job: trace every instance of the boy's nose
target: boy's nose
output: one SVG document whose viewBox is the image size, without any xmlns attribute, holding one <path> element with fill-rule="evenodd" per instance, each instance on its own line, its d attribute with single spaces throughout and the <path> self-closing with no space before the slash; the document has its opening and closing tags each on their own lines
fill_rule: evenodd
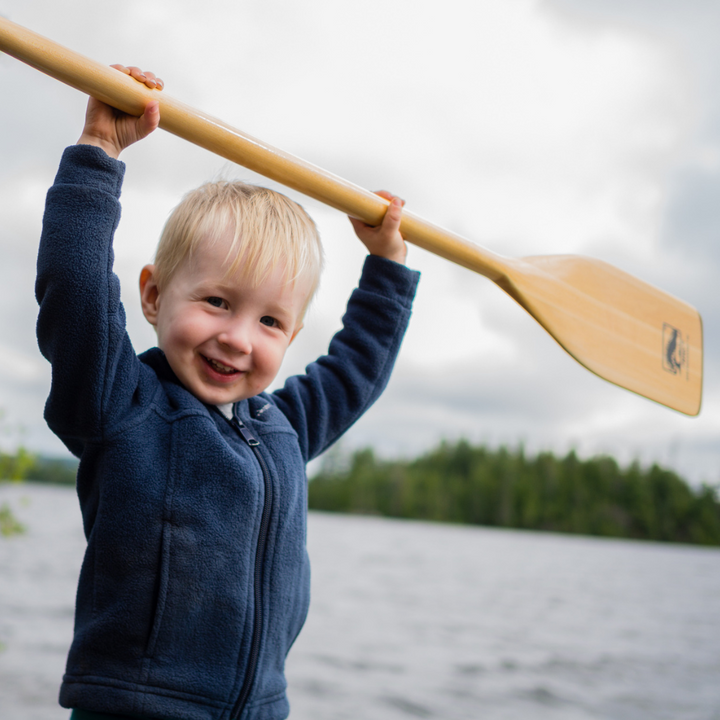
<svg viewBox="0 0 720 720">
<path fill-rule="evenodd" d="M 245 354 L 250 354 L 252 347 L 251 334 L 248 327 L 243 323 L 233 323 L 224 328 L 217 336 L 218 342 L 234 352 Z"/>
</svg>

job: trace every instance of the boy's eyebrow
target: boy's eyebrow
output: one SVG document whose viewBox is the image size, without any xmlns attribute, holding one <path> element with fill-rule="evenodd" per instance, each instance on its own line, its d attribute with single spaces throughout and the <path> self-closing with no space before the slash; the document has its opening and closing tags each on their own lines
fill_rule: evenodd
<svg viewBox="0 0 720 720">
<path fill-rule="evenodd" d="M 282 304 L 276 301 L 271 301 L 267 306 L 268 312 L 275 315 L 284 315 L 282 314 L 292 315 L 293 311 L 291 307 L 286 304 Z"/>
<path fill-rule="evenodd" d="M 247 285 L 247 283 L 232 282 L 229 278 L 221 278 L 221 279 L 211 276 L 198 278 L 196 289 L 200 291 L 235 291 Z"/>
</svg>

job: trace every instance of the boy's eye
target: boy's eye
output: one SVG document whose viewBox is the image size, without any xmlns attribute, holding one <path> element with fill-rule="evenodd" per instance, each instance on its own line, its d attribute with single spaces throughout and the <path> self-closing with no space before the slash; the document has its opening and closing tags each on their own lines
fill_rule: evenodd
<svg viewBox="0 0 720 720">
<path fill-rule="evenodd" d="M 222 298 L 218 297 L 209 297 L 205 299 L 208 303 L 215 307 L 220 307 L 224 304 Z"/>
<path fill-rule="evenodd" d="M 278 325 L 278 323 L 276 319 L 271 316 L 263 316 L 260 320 L 261 323 L 265 325 L 270 327 L 274 327 Z"/>
</svg>

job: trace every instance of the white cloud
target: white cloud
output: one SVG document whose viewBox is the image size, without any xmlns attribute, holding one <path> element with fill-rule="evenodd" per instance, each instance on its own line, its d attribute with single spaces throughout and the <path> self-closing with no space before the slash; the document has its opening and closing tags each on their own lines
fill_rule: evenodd
<svg viewBox="0 0 720 720">
<path fill-rule="evenodd" d="M 0 345 L 0 376 L 7 382 L 14 383 L 21 382 L 34 381 L 44 376 L 44 368 L 42 364 L 35 355 L 31 355 L 20 351 L 12 347 Z"/>
</svg>

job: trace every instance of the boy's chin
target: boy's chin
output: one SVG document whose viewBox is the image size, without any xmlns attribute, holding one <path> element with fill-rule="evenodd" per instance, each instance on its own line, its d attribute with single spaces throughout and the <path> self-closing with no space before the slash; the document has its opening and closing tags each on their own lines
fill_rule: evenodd
<svg viewBox="0 0 720 720">
<path fill-rule="evenodd" d="M 229 403 L 233 403 L 248 399 L 263 392 L 265 388 L 256 389 L 246 388 L 242 389 L 234 388 L 219 388 L 206 386 L 197 388 L 190 388 L 186 386 L 187 390 L 204 403 L 210 405 L 225 405 Z"/>
</svg>

